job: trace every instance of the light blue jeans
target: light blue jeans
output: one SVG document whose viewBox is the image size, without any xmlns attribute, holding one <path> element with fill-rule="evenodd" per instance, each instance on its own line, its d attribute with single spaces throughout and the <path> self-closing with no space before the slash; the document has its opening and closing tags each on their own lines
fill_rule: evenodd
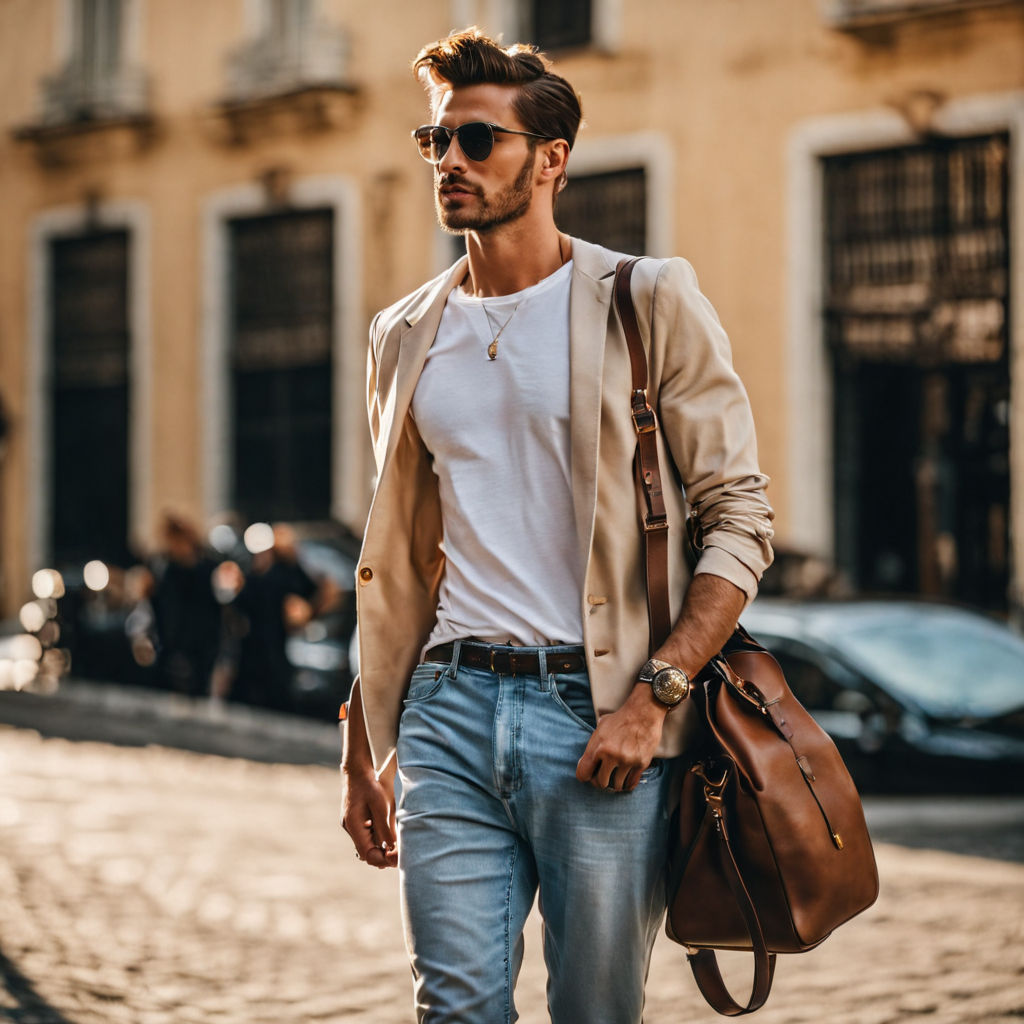
<svg viewBox="0 0 1024 1024">
<path fill-rule="evenodd" d="M 547 997 L 552 1024 L 640 1024 L 650 953 L 663 913 L 671 762 L 655 761 L 632 793 L 604 792 L 575 779 L 575 768 L 594 726 L 586 674 L 510 676 L 453 664 L 423 663 L 414 671 L 400 723 L 397 780 L 400 883 L 407 944 L 412 963 L 418 1021 L 428 1024 L 493 1024 L 517 1021 L 513 992 L 523 956 L 523 928 L 537 891 L 544 924 L 544 954 L 548 972 Z"/>
</svg>

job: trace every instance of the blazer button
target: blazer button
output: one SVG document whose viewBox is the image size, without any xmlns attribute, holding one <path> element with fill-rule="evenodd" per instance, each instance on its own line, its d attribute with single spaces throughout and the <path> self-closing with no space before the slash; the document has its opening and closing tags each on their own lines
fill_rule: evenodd
<svg viewBox="0 0 1024 1024">
<path fill-rule="evenodd" d="M 363 583 L 369 583 L 373 578 L 374 574 L 372 568 L 365 566 L 360 569 L 359 574 L 360 581 Z"/>
</svg>

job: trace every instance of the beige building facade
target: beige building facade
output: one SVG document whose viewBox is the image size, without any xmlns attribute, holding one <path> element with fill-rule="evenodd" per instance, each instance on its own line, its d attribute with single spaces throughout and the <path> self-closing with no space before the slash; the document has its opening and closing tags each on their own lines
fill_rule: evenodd
<svg viewBox="0 0 1024 1024">
<path fill-rule="evenodd" d="M 583 96 L 585 116 L 560 214 L 565 227 L 638 253 L 689 257 L 727 329 L 753 405 L 781 543 L 836 566 L 854 589 L 933 593 L 1012 612 L 1024 593 L 1024 8 L 1024 3 L 933 0 L 381 0 L 1 0 L 0 34 L 0 399 L 6 424 L 0 468 L 0 611 L 10 615 L 27 596 L 32 571 L 61 560 L 124 559 L 151 544 L 161 510 L 173 507 L 204 523 L 232 509 L 243 518 L 334 519 L 359 532 L 373 482 L 364 412 L 364 354 L 369 317 L 449 263 L 456 246 L 434 226 L 429 169 L 416 154 L 408 130 L 426 120 L 423 95 L 407 68 L 420 45 L 466 24 L 541 42 Z"/>
</svg>

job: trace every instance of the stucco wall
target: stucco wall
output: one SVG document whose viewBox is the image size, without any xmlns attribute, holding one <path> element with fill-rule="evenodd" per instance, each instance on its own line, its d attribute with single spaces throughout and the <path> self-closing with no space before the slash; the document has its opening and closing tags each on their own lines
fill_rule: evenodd
<svg viewBox="0 0 1024 1024">
<path fill-rule="evenodd" d="M 148 540 L 160 509 L 169 505 L 201 517 L 209 511 L 204 388 L 204 216 L 213 197 L 258 183 L 273 169 L 296 189 L 304 179 L 343 179 L 358 205 L 359 234 L 352 250 L 361 262 L 361 284 L 343 344 L 349 351 L 347 366 L 361 365 L 366 326 L 372 313 L 437 271 L 437 249 L 428 169 L 415 154 L 407 130 L 424 120 L 423 96 L 407 65 L 420 45 L 447 32 L 456 17 L 474 18 L 486 28 L 503 8 L 492 0 L 412 0 L 368 5 L 348 0 L 324 2 L 323 16 L 351 31 L 351 79 L 357 87 L 336 130 L 317 134 L 288 128 L 240 146 L 224 145 L 212 106 L 223 96 L 226 54 L 242 41 L 247 20 L 244 0 L 143 0 L 136 47 L 152 78 L 156 136 L 139 149 L 128 134 L 104 133 L 74 143 L 67 167 L 44 167 L 31 143 L 15 140 L 11 131 L 34 120 L 40 79 L 56 68 L 62 0 L 7 0 L 0 8 L 0 392 L 12 416 L 14 432 L 2 473 L 3 610 L 8 611 L 24 598 L 31 569 L 32 463 L 28 341 L 31 334 L 31 234 L 41 215 L 59 208 L 84 211 L 90 194 L 102 218 L 105 205 L 129 200 L 148 212 L 148 407 L 140 418 L 147 475 L 135 507 L 138 539 Z M 580 147 L 641 132 L 661 137 L 671 171 L 663 200 L 670 249 L 691 259 L 733 340 L 736 363 L 751 393 L 781 538 L 791 539 L 790 417 L 787 381 L 790 140 L 809 119 L 863 112 L 894 111 L 914 93 L 934 92 L 939 102 L 1024 89 L 1024 3 L 916 19 L 857 34 L 837 32 L 822 21 L 817 0 L 605 0 L 622 30 L 612 53 L 563 54 L 557 64 L 583 95 L 586 122 Z M 349 515 L 357 521 L 369 494 L 370 466 L 365 454 L 346 470 Z M 360 405 L 362 380 L 342 384 L 345 401 Z M 346 431 L 362 434 L 357 411 L 345 414 Z M 362 435 L 350 450 L 366 451 Z"/>
</svg>

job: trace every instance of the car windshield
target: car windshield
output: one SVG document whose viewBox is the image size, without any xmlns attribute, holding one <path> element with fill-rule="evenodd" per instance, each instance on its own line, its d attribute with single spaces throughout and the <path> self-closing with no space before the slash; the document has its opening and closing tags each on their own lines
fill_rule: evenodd
<svg viewBox="0 0 1024 1024">
<path fill-rule="evenodd" d="M 1024 641 L 1003 627 L 981 618 L 954 611 L 935 609 L 888 617 L 885 621 L 833 635 L 832 640 L 869 675 L 886 684 L 896 694 L 910 698 L 931 715 L 943 718 L 989 718 L 1001 716 L 1024 706 Z"/>
</svg>

